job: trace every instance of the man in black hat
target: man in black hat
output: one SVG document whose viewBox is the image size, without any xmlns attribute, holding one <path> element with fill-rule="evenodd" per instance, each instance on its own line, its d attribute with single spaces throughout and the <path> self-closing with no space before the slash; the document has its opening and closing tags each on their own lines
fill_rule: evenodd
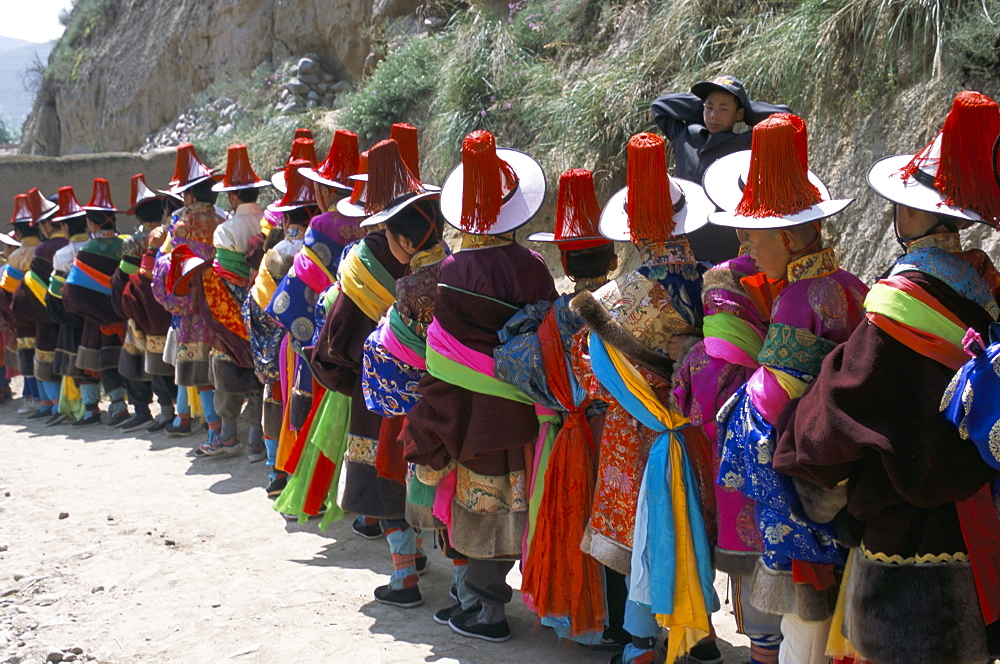
<svg viewBox="0 0 1000 664">
<path fill-rule="evenodd" d="M 736 125 L 741 122 L 751 127 L 775 113 L 792 111 L 786 106 L 750 100 L 742 82 L 732 75 L 720 74 L 710 81 L 702 81 L 692 86 L 690 93 L 675 93 L 663 95 L 652 104 L 653 120 L 672 144 L 675 163 L 674 176 L 700 183 L 707 167 L 719 158 L 751 147 L 751 131 L 735 132 Z M 700 260 L 716 263 L 735 257 L 740 243 L 731 232 L 710 225 L 689 236 L 693 251 Z"/>
</svg>

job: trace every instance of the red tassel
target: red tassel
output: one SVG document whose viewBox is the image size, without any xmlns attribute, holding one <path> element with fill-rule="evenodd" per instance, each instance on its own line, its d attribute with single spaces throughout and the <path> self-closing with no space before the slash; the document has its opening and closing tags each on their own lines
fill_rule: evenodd
<svg viewBox="0 0 1000 664">
<path fill-rule="evenodd" d="M 557 240 L 599 236 L 597 226 L 601 212 L 601 208 L 596 197 L 592 173 L 585 169 L 571 169 L 561 175 L 559 184 L 555 236 Z"/>
<path fill-rule="evenodd" d="M 396 199 L 408 193 L 418 193 L 423 191 L 421 184 L 411 173 L 404 162 L 400 153 L 399 146 L 393 138 L 379 142 L 370 149 L 368 157 L 368 188 L 365 203 L 365 212 L 370 215 L 383 211 Z"/>
<path fill-rule="evenodd" d="M 985 221 L 996 228 L 1000 228 L 1000 189 L 994 176 L 992 148 L 1000 132 L 1000 111 L 996 102 L 987 96 L 975 91 L 963 91 L 957 94 L 941 132 L 940 156 L 934 186 L 944 197 L 946 204 L 973 210 Z M 936 158 L 929 153 L 933 140 L 901 171 L 902 177 L 909 178 L 913 173 Z"/>
<path fill-rule="evenodd" d="M 821 196 L 817 188 L 807 179 L 807 170 L 803 164 L 794 126 L 787 118 L 771 116 L 754 127 L 752 139 L 750 168 L 742 198 L 736 210 L 739 215 L 756 218 L 794 214 L 812 206 L 821 201 Z"/>
<path fill-rule="evenodd" d="M 464 231 L 476 234 L 487 234 L 497 221 L 505 193 L 513 190 L 517 185 L 517 177 L 512 168 L 497 156 L 494 136 L 490 132 L 483 130 L 476 130 L 467 135 L 463 141 L 463 199 L 461 225 Z"/>
<path fill-rule="evenodd" d="M 315 169 L 318 164 L 314 141 L 310 138 L 297 138 L 293 141 L 290 154 L 286 162 L 286 166 L 294 160 L 304 160 L 308 161 L 311 167 Z"/>
<path fill-rule="evenodd" d="M 626 207 L 632 242 L 641 240 L 656 245 L 662 245 L 673 233 L 675 226 L 673 218 L 673 204 L 671 199 L 669 177 L 667 173 L 665 143 L 662 137 L 649 133 L 641 133 L 633 136 L 627 145 L 628 156 L 627 179 L 628 190 Z"/>
<path fill-rule="evenodd" d="M 771 117 L 779 117 L 787 119 L 795 129 L 795 134 L 796 146 L 804 169 L 808 170 L 808 141 L 806 123 L 801 117 L 790 113 L 775 114 Z"/>
<path fill-rule="evenodd" d="M 349 177 L 357 174 L 359 163 L 359 147 L 357 134 L 346 130 L 337 130 L 326 159 L 317 169 L 317 173 L 322 177 L 337 182 L 346 182 Z"/>
<path fill-rule="evenodd" d="M 315 140 L 314 139 L 312 131 L 308 128 L 299 128 L 294 131 L 293 141 L 296 139 L 303 138 L 311 140 Z"/>
<path fill-rule="evenodd" d="M 353 205 L 357 205 L 362 202 L 367 186 L 367 181 L 355 180 L 349 202 Z M 358 174 L 368 174 L 368 163 L 369 151 L 365 151 L 359 155 L 359 161 Z"/>
<path fill-rule="evenodd" d="M 406 165 L 415 178 L 420 180 L 418 131 L 415 126 L 405 123 L 397 123 L 392 125 L 390 136 L 391 139 L 397 142 L 401 156 Z"/>
</svg>

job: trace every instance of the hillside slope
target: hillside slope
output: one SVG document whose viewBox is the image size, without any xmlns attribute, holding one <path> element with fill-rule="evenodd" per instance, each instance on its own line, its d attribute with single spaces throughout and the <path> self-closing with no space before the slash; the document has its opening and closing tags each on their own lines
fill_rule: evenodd
<svg viewBox="0 0 1000 664">
<path fill-rule="evenodd" d="M 0 115 L 17 130 L 32 109 L 33 93 L 26 88 L 24 82 L 25 73 L 38 61 L 45 63 L 54 44 L 53 42 L 37 43 L 0 36 Z"/>
</svg>

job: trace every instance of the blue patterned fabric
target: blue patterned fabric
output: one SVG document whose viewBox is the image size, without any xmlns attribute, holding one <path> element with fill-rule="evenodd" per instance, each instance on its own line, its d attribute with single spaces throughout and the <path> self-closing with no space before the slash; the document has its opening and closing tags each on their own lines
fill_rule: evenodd
<svg viewBox="0 0 1000 664">
<path fill-rule="evenodd" d="M 296 276 L 294 265 L 279 284 L 266 310 L 289 335 L 290 345 L 294 352 L 301 354 L 303 347 L 311 342 L 316 332 L 315 323 L 315 307 L 318 295 Z"/>
<path fill-rule="evenodd" d="M 939 279 L 964 297 L 978 304 L 995 319 L 1000 318 L 1000 308 L 992 296 L 986 283 L 976 270 L 966 261 L 938 247 L 928 247 L 915 250 L 900 257 L 892 268 L 890 275 L 895 275 L 907 271 L 917 271 Z"/>
<path fill-rule="evenodd" d="M 278 381 L 280 377 L 279 356 L 280 345 L 285 333 L 284 329 L 254 301 L 253 296 L 248 296 L 244 299 L 241 309 L 241 313 L 247 329 L 255 372 L 267 383 Z"/>
<path fill-rule="evenodd" d="M 497 378 L 517 387 L 536 402 L 556 412 L 562 412 L 566 410 L 549 390 L 547 375 L 542 358 L 537 332 L 543 320 L 553 307 L 568 366 L 574 336 L 583 326 L 583 320 L 568 307 L 572 296 L 568 294 L 560 297 L 553 302 L 541 301 L 526 306 L 513 316 L 498 333 L 500 344 L 494 349 L 495 371 Z M 571 369 L 569 372 L 575 405 L 583 403 L 587 396 L 585 389 L 578 383 Z"/>
<path fill-rule="evenodd" d="M 941 403 L 941 409 L 947 419 L 957 427 L 962 437 L 974 443 L 984 461 L 995 470 L 1000 471 L 1000 323 L 993 323 L 990 327 L 991 344 L 984 349 L 978 342 L 971 349 L 977 354 L 957 372 L 946 390 Z"/>
<path fill-rule="evenodd" d="M 675 263 L 661 261 L 644 264 L 638 268 L 638 272 L 649 279 L 659 282 L 666 290 L 676 311 L 692 327 L 701 328 L 704 314 L 701 293 L 704 273 L 711 267 L 705 263 Z"/>
<path fill-rule="evenodd" d="M 367 408 L 383 417 L 404 416 L 420 398 L 417 387 L 424 372 L 397 359 L 380 344 L 381 325 L 373 331 L 365 341 L 362 363 L 362 390 Z"/>
<path fill-rule="evenodd" d="M 745 384 L 726 402 L 717 417 L 721 440 L 718 484 L 737 490 L 756 502 L 756 520 L 764 542 L 763 562 L 772 570 L 789 571 L 793 559 L 807 562 L 831 564 L 842 567 L 846 560 L 846 552 L 836 539 L 836 533 L 832 524 L 818 524 L 807 518 L 791 478 L 775 471 L 771 462 L 777 441 L 776 431 L 761 415 L 751 402 Z"/>
</svg>

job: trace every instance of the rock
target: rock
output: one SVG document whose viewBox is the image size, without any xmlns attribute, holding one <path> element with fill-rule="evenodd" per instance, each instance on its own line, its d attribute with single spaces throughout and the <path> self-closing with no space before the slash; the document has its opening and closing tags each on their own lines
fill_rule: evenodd
<svg viewBox="0 0 1000 664">
<path fill-rule="evenodd" d="M 312 86 L 318 84 L 320 81 L 319 77 L 315 74 L 308 73 L 306 74 L 299 73 L 298 79 L 303 83 Z"/>
<path fill-rule="evenodd" d="M 226 135 L 233 129 L 233 125 L 228 123 L 219 126 L 214 132 L 214 136 L 219 136 L 221 137 Z"/>
<path fill-rule="evenodd" d="M 335 95 L 331 94 L 327 94 L 323 99 L 323 106 L 328 108 L 332 108 L 336 100 Z"/>
<path fill-rule="evenodd" d="M 0 545 L 0 552 L 4 552 L 8 550 L 8 545 Z"/>
<path fill-rule="evenodd" d="M 5 491 L 4 496 L 6 497 L 10 497 L 11 495 L 10 491 Z"/>
<path fill-rule="evenodd" d="M 314 72 L 320 69 L 319 64 L 314 60 L 308 57 L 304 57 L 299 60 L 295 66 L 295 68 L 299 73 Z"/>
<path fill-rule="evenodd" d="M 99 585 L 92 588 L 92 594 L 97 594 L 95 593 L 101 592 L 105 590 L 105 588 L 103 585 Z"/>
<path fill-rule="evenodd" d="M 68 512 L 60 512 L 58 516 L 59 519 L 62 520 L 66 519 L 70 516 Z"/>
<path fill-rule="evenodd" d="M 163 543 L 167 546 L 172 547 L 176 545 L 175 541 L 171 539 L 165 539 Z"/>
<path fill-rule="evenodd" d="M 331 85 L 330 90 L 333 92 L 339 92 L 345 89 L 350 85 L 348 81 L 343 80 L 335 83 Z"/>
<path fill-rule="evenodd" d="M 304 82 L 297 78 L 293 78 L 286 82 L 284 87 L 293 93 L 293 94 L 304 95 L 308 93 L 310 88 Z"/>
<path fill-rule="evenodd" d="M 70 653 L 66 654 L 65 654 L 62 661 L 67 662 L 76 661 L 77 659 L 77 655 Z"/>
<path fill-rule="evenodd" d="M 321 95 L 315 90 L 311 90 L 307 95 L 307 100 L 312 101 L 318 101 L 321 99 Z"/>
<path fill-rule="evenodd" d="M 71 647 L 65 651 L 79 656 L 83 654 L 84 652 L 83 648 L 79 647 Z"/>
<path fill-rule="evenodd" d="M 62 650 L 56 649 L 50 649 L 47 653 L 45 662 L 60 662 L 64 660 L 64 654 Z"/>
<path fill-rule="evenodd" d="M 26 572 L 20 571 L 14 572 L 13 577 L 14 581 L 19 581 L 27 577 L 28 576 Z"/>
<path fill-rule="evenodd" d="M 292 94 L 290 90 L 286 88 L 283 88 L 279 96 L 280 101 L 284 101 L 289 98 Z"/>
</svg>

